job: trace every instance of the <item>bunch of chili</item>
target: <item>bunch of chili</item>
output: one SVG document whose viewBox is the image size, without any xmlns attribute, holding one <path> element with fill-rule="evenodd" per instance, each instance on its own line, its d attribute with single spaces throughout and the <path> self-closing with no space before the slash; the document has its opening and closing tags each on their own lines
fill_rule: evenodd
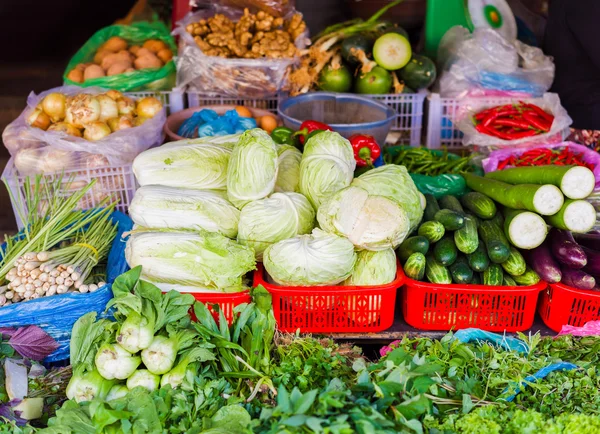
<svg viewBox="0 0 600 434">
<path fill-rule="evenodd" d="M 554 116 L 546 112 L 538 106 L 520 101 L 518 104 L 508 104 L 487 109 L 476 114 L 473 119 L 477 131 L 481 133 L 499 138 L 503 140 L 516 140 L 545 133 L 550 131 L 554 118 Z"/>
<path fill-rule="evenodd" d="M 532 166 L 555 165 L 575 165 L 587 167 L 592 171 L 595 166 L 591 163 L 587 163 L 584 159 L 583 153 L 576 153 L 572 151 L 567 146 L 561 149 L 536 148 L 525 152 L 518 156 L 511 156 L 499 162 L 498 166 L 498 170 L 502 170 L 509 167 Z"/>
</svg>

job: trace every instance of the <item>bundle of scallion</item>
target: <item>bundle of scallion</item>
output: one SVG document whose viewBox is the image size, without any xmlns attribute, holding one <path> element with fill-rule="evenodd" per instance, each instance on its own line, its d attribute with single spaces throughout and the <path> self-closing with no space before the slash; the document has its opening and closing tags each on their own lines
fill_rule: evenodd
<svg viewBox="0 0 600 434">
<path fill-rule="evenodd" d="M 75 211 L 77 203 L 93 185 L 95 180 L 68 197 L 58 194 L 65 184 L 61 177 L 51 181 L 38 177 L 32 182 L 27 178 L 24 185 L 25 203 L 18 203 L 18 211 L 20 218 L 27 223 L 21 234 L 6 238 L 6 248 L 0 252 L 0 286 L 0 306 L 71 291 L 87 292 L 96 290 L 105 283 L 92 271 L 105 260 L 116 233 L 116 226 L 109 220 L 115 204 L 107 201 L 99 205 L 103 207 L 85 211 Z"/>
</svg>

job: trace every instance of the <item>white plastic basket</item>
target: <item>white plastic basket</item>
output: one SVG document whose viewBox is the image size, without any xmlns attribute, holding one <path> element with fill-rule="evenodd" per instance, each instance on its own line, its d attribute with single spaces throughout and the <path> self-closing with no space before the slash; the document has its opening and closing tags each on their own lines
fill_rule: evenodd
<svg viewBox="0 0 600 434">
<path fill-rule="evenodd" d="M 67 196 L 71 194 L 73 190 L 81 188 L 90 183 L 92 179 L 97 179 L 96 183 L 79 202 L 78 207 L 82 209 L 93 208 L 105 198 L 109 196 L 118 202 L 116 208 L 120 211 L 126 213 L 136 190 L 136 183 L 131 164 L 113 167 L 99 167 L 91 169 L 65 170 L 63 176 L 63 181 L 72 180 L 70 189 L 66 188 L 59 193 Z M 24 185 L 26 177 L 18 174 L 12 157 L 8 162 L 1 176 L 6 182 L 10 195 L 13 209 L 18 228 L 22 229 L 24 225 L 17 210 L 20 204 L 25 204 L 25 194 Z M 44 177 L 51 178 L 62 174 L 48 174 Z"/>
<path fill-rule="evenodd" d="M 415 94 L 395 94 L 365 95 L 371 98 L 386 104 L 395 110 L 397 114 L 396 118 L 392 123 L 390 132 L 399 132 L 400 136 L 396 144 L 419 146 L 421 145 L 422 130 L 424 109 L 424 102 L 427 92 L 420 92 Z"/>
<path fill-rule="evenodd" d="M 463 135 L 456 125 L 458 113 L 468 109 L 460 99 L 452 98 L 441 98 L 439 94 L 434 93 L 427 96 L 428 104 L 427 132 L 426 147 L 432 149 L 444 147 L 451 149 L 457 149 L 463 147 L 462 141 Z M 487 105 L 493 106 L 514 103 L 514 98 L 488 97 L 490 98 L 477 98 L 477 100 Z"/>
<path fill-rule="evenodd" d="M 206 95 L 194 92 L 187 92 L 187 96 L 188 108 L 213 105 L 239 105 L 251 108 L 263 109 L 275 114 L 277 113 L 279 101 L 286 98 L 287 94 L 277 94 L 270 97 L 264 98 L 233 97 L 229 96 L 222 96 Z"/>
<path fill-rule="evenodd" d="M 184 92 L 176 89 L 170 91 L 160 91 L 126 92 L 125 94 L 133 98 L 137 99 L 150 96 L 153 96 L 160 100 L 165 108 L 167 109 L 167 115 L 183 110 L 185 107 Z"/>
</svg>

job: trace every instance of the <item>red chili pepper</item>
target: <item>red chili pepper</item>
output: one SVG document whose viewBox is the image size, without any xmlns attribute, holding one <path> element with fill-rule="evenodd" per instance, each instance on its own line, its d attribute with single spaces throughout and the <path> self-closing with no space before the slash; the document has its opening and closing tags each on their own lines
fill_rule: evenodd
<svg viewBox="0 0 600 434">
<path fill-rule="evenodd" d="M 554 116 L 553 115 L 548 113 L 537 105 L 524 103 L 525 102 L 520 101 L 520 104 L 531 109 L 550 124 L 551 125 L 554 118 Z"/>
<path fill-rule="evenodd" d="M 355 134 L 350 137 L 349 140 L 354 151 L 354 156 L 358 167 L 372 167 L 374 162 L 381 155 L 381 149 L 372 136 L 360 134 Z"/>
<path fill-rule="evenodd" d="M 292 135 L 297 136 L 301 144 L 305 144 L 304 143 L 307 137 L 311 132 L 318 130 L 324 130 L 333 131 L 333 129 L 328 125 L 324 123 L 313 120 L 306 120 L 301 124 L 300 128 L 297 132 Z"/>
<path fill-rule="evenodd" d="M 526 130 L 529 129 L 531 125 L 527 122 L 523 120 L 506 118 L 500 118 L 493 121 L 492 125 L 494 126 L 498 125 L 499 126 L 508 126 L 522 129 Z"/>
<path fill-rule="evenodd" d="M 506 140 L 515 140 L 527 137 L 531 137 L 540 133 L 536 130 L 531 129 L 526 131 L 510 134 L 508 139 Z"/>
<path fill-rule="evenodd" d="M 546 121 L 537 116 L 536 116 L 531 113 L 523 113 L 523 116 L 526 121 L 530 123 L 531 126 L 535 127 L 535 128 L 543 131 L 546 132 L 550 131 L 550 124 Z"/>
</svg>

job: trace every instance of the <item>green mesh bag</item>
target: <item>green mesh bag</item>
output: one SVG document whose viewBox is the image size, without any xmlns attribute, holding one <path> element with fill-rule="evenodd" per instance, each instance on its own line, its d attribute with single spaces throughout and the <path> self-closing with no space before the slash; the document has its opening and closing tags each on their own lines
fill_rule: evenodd
<svg viewBox="0 0 600 434">
<path fill-rule="evenodd" d="M 103 28 L 94 34 L 77 52 L 70 60 L 63 76 L 64 84 L 88 87 L 93 86 L 118 90 L 124 92 L 170 90 L 175 86 L 176 72 L 175 64 L 172 60 L 160 68 L 149 68 L 121 74 L 96 78 L 87 80 L 83 83 L 77 83 L 67 78 L 67 74 L 78 64 L 92 62 L 98 48 L 111 37 L 116 36 L 123 38 L 130 44 L 141 45 L 148 39 L 157 39 L 166 43 L 173 52 L 178 52 L 175 43 L 167 28 L 162 22 L 140 22 L 129 25 L 114 25 Z"/>
</svg>

